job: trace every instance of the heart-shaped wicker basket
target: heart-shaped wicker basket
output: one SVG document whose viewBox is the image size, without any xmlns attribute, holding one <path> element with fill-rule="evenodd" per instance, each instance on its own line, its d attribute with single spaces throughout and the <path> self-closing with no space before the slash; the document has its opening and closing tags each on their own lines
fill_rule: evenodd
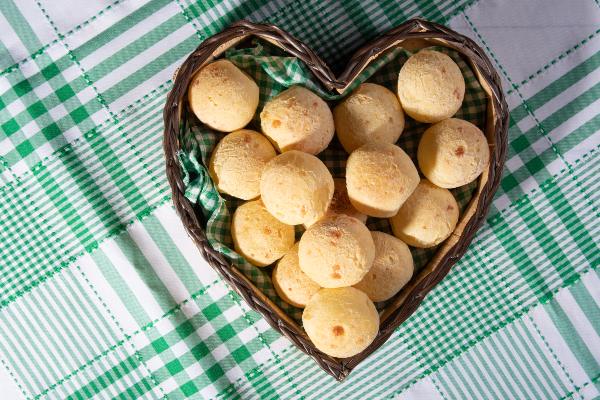
<svg viewBox="0 0 600 400">
<path fill-rule="evenodd" d="M 481 48 L 472 40 L 441 25 L 418 19 L 412 19 L 393 29 L 358 50 L 339 77 L 334 76 L 328 65 L 303 43 L 276 26 L 241 21 L 202 42 L 179 68 L 164 109 L 164 148 L 166 159 L 166 169 L 175 207 L 186 229 L 206 260 L 242 297 L 253 309 L 262 314 L 271 326 L 287 337 L 301 350 L 310 356 L 326 371 L 341 381 L 363 360 L 383 344 L 398 326 L 415 311 L 427 293 L 444 277 L 459 258 L 464 254 L 474 235 L 482 223 L 498 186 L 503 168 L 507 146 L 508 110 L 497 73 Z M 304 62 L 319 81 L 329 90 L 342 93 L 371 61 L 390 48 L 398 46 L 412 50 L 433 45 L 446 46 L 460 52 L 470 65 L 488 97 L 486 119 L 484 130 L 490 146 L 491 158 L 489 167 L 480 177 L 475 191 L 453 234 L 440 246 L 432 259 L 395 297 L 382 313 L 379 333 L 371 345 L 357 356 L 341 359 L 331 357 L 317 350 L 300 326 L 268 298 L 243 274 L 210 246 L 205 235 L 206 222 L 202 215 L 186 197 L 178 155 L 181 145 L 179 138 L 180 123 L 187 115 L 187 88 L 196 71 L 228 49 L 250 37 L 256 37 L 268 41 Z"/>
</svg>

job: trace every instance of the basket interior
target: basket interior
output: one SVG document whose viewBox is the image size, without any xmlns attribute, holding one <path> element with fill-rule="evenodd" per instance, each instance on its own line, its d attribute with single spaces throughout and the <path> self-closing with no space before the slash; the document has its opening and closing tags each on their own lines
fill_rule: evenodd
<svg viewBox="0 0 600 400">
<path fill-rule="evenodd" d="M 206 223 L 206 236 L 212 248 L 221 253 L 286 314 L 299 324 L 302 310 L 291 306 L 279 299 L 274 290 L 270 278 L 273 266 L 261 268 L 255 267 L 234 251 L 230 231 L 231 214 L 243 201 L 218 193 L 205 168 L 216 143 L 225 135 L 209 128 L 197 120 L 184 104 L 179 138 L 182 149 L 179 153 L 186 189 L 186 196 L 195 206 L 197 211 Z M 301 60 L 287 55 L 278 47 L 264 40 L 254 38 L 239 42 L 219 54 L 218 58 L 227 58 L 251 76 L 260 86 L 260 100 L 256 115 L 247 128 L 260 131 L 259 115 L 265 102 L 290 86 L 302 85 L 317 93 L 333 107 L 362 82 L 378 83 L 396 92 L 398 72 L 411 53 L 405 48 L 390 48 L 371 61 L 341 94 L 326 89 Z M 484 129 L 488 102 L 487 95 L 470 66 L 457 51 L 441 46 L 431 47 L 447 54 L 459 65 L 465 78 L 466 86 L 465 101 L 455 117 L 465 119 Z M 406 151 L 417 165 L 416 152 L 420 136 L 429 125 L 417 122 L 406 116 L 405 128 L 397 144 Z M 335 137 L 329 147 L 317 156 L 329 167 L 334 177 L 344 178 L 347 155 Z M 437 248 L 423 249 L 411 248 L 415 264 L 415 278 L 436 253 Z M 466 209 L 477 188 L 477 181 L 452 191 L 462 211 Z M 367 225 L 369 229 L 392 233 L 387 219 L 368 218 Z M 393 297 L 389 301 L 376 304 L 381 312 L 394 301 Z M 297 226 L 297 239 L 303 230 Z"/>
</svg>

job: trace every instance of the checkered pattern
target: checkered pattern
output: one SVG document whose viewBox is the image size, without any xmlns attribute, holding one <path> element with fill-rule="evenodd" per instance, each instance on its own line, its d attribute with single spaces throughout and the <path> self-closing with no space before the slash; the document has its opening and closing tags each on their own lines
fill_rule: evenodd
<svg viewBox="0 0 600 400">
<path fill-rule="evenodd" d="M 596 0 L 505 0 L 384 1 L 216 0 L 89 0 L 82 6 L 47 0 L 0 0 L 0 349 L 0 393 L 6 399 L 157 398 L 355 398 L 452 399 L 456 398 L 593 399 L 600 397 L 600 282 L 599 147 L 600 5 Z M 239 18 L 276 23 L 309 44 L 338 72 L 354 49 L 384 31 L 416 15 L 448 25 L 477 41 L 491 58 L 502 79 L 511 112 L 508 158 L 501 185 L 486 221 L 466 254 L 387 343 L 357 368 L 343 384 L 338 384 L 271 328 L 233 293 L 202 259 L 171 207 L 162 154 L 162 109 L 175 67 L 203 40 Z M 370 80 L 393 85 L 395 69 L 405 53 L 368 74 Z M 219 201 L 210 186 L 193 196 L 213 210 Z M 411 152 L 419 127 L 410 123 L 400 145 Z M 227 54 L 251 72 L 257 54 Z M 481 116 L 476 97 L 461 116 L 470 120 Z M 293 81 L 264 86 L 263 100 Z M 305 84 L 305 69 L 298 63 L 289 77 Z M 213 234 L 229 247 L 225 224 Z M 193 162 L 213 141 L 208 141 L 184 161 Z M 343 166 L 344 154 L 328 159 L 334 169 Z M 470 191 L 454 194 L 466 202 Z M 269 57 L 269 68 L 282 68 Z M 266 56 L 279 55 L 264 47 Z"/>
</svg>

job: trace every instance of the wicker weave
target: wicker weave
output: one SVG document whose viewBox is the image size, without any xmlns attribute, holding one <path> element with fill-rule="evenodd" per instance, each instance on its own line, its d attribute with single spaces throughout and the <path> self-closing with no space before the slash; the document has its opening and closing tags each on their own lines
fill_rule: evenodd
<svg viewBox="0 0 600 400">
<path fill-rule="evenodd" d="M 164 109 L 164 148 L 166 159 L 166 170 L 175 207 L 188 233 L 197 245 L 206 261 L 232 286 L 253 309 L 262 314 L 269 324 L 288 338 L 301 350 L 312 357 L 325 371 L 341 381 L 363 360 L 385 342 L 397 327 L 415 311 L 425 296 L 449 271 L 454 264 L 464 253 L 484 219 L 500 180 L 507 146 L 508 110 L 497 73 L 481 48 L 471 40 L 441 25 L 418 19 L 412 19 L 381 36 L 357 51 L 348 63 L 344 71 L 339 77 L 335 77 L 329 67 L 307 46 L 276 26 L 240 21 L 204 41 L 186 60 L 178 70 Z M 334 358 L 324 354 L 315 348 L 300 326 L 287 315 L 252 284 L 249 279 L 210 246 L 205 235 L 206 221 L 185 196 L 185 188 L 177 154 L 180 149 L 179 135 L 181 119 L 186 117 L 186 92 L 192 77 L 199 68 L 225 50 L 250 36 L 258 37 L 277 45 L 292 55 L 302 60 L 328 90 L 342 92 L 370 61 L 390 48 L 399 45 L 410 48 L 417 48 L 435 44 L 450 47 L 460 52 L 470 63 L 489 98 L 486 126 L 484 130 L 490 144 L 491 158 L 488 170 L 480 176 L 478 188 L 452 236 L 442 245 L 429 263 L 394 299 L 382 313 L 379 333 L 371 345 L 358 355 L 343 359 Z"/>
</svg>

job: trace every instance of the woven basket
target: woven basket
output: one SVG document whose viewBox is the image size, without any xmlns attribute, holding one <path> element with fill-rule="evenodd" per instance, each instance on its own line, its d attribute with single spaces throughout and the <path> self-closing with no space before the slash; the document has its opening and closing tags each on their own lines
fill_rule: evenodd
<svg viewBox="0 0 600 400">
<path fill-rule="evenodd" d="M 438 24 L 418 19 L 412 19 L 386 33 L 360 49 L 354 54 L 339 77 L 335 76 L 327 65 L 307 46 L 276 26 L 240 21 L 221 32 L 205 40 L 183 63 L 176 74 L 173 88 L 168 96 L 164 110 L 164 148 L 166 159 L 166 170 L 175 207 L 188 233 L 197 245 L 206 261 L 234 288 L 251 307 L 262 315 L 272 327 L 288 338 L 301 350 L 313 358 L 325 371 L 341 381 L 363 360 L 383 344 L 398 326 L 415 311 L 427 293 L 441 280 L 464 253 L 484 219 L 500 180 L 507 146 L 508 110 L 497 73 L 481 48 L 470 39 Z M 477 187 L 453 234 L 440 246 L 432 259 L 393 299 L 382 312 L 379 333 L 371 345 L 357 356 L 341 359 L 331 357 L 317 350 L 300 326 L 268 298 L 243 274 L 210 246 L 205 235 L 206 222 L 190 201 L 184 196 L 185 190 L 177 154 L 181 147 L 179 140 L 180 123 L 187 115 L 187 88 L 195 72 L 229 48 L 253 36 L 269 41 L 304 62 L 326 89 L 342 93 L 359 73 L 376 57 L 392 47 L 399 46 L 412 50 L 433 45 L 446 46 L 460 52 L 469 63 L 488 97 L 485 131 L 490 146 L 491 160 L 488 169 L 480 176 Z"/>
</svg>

